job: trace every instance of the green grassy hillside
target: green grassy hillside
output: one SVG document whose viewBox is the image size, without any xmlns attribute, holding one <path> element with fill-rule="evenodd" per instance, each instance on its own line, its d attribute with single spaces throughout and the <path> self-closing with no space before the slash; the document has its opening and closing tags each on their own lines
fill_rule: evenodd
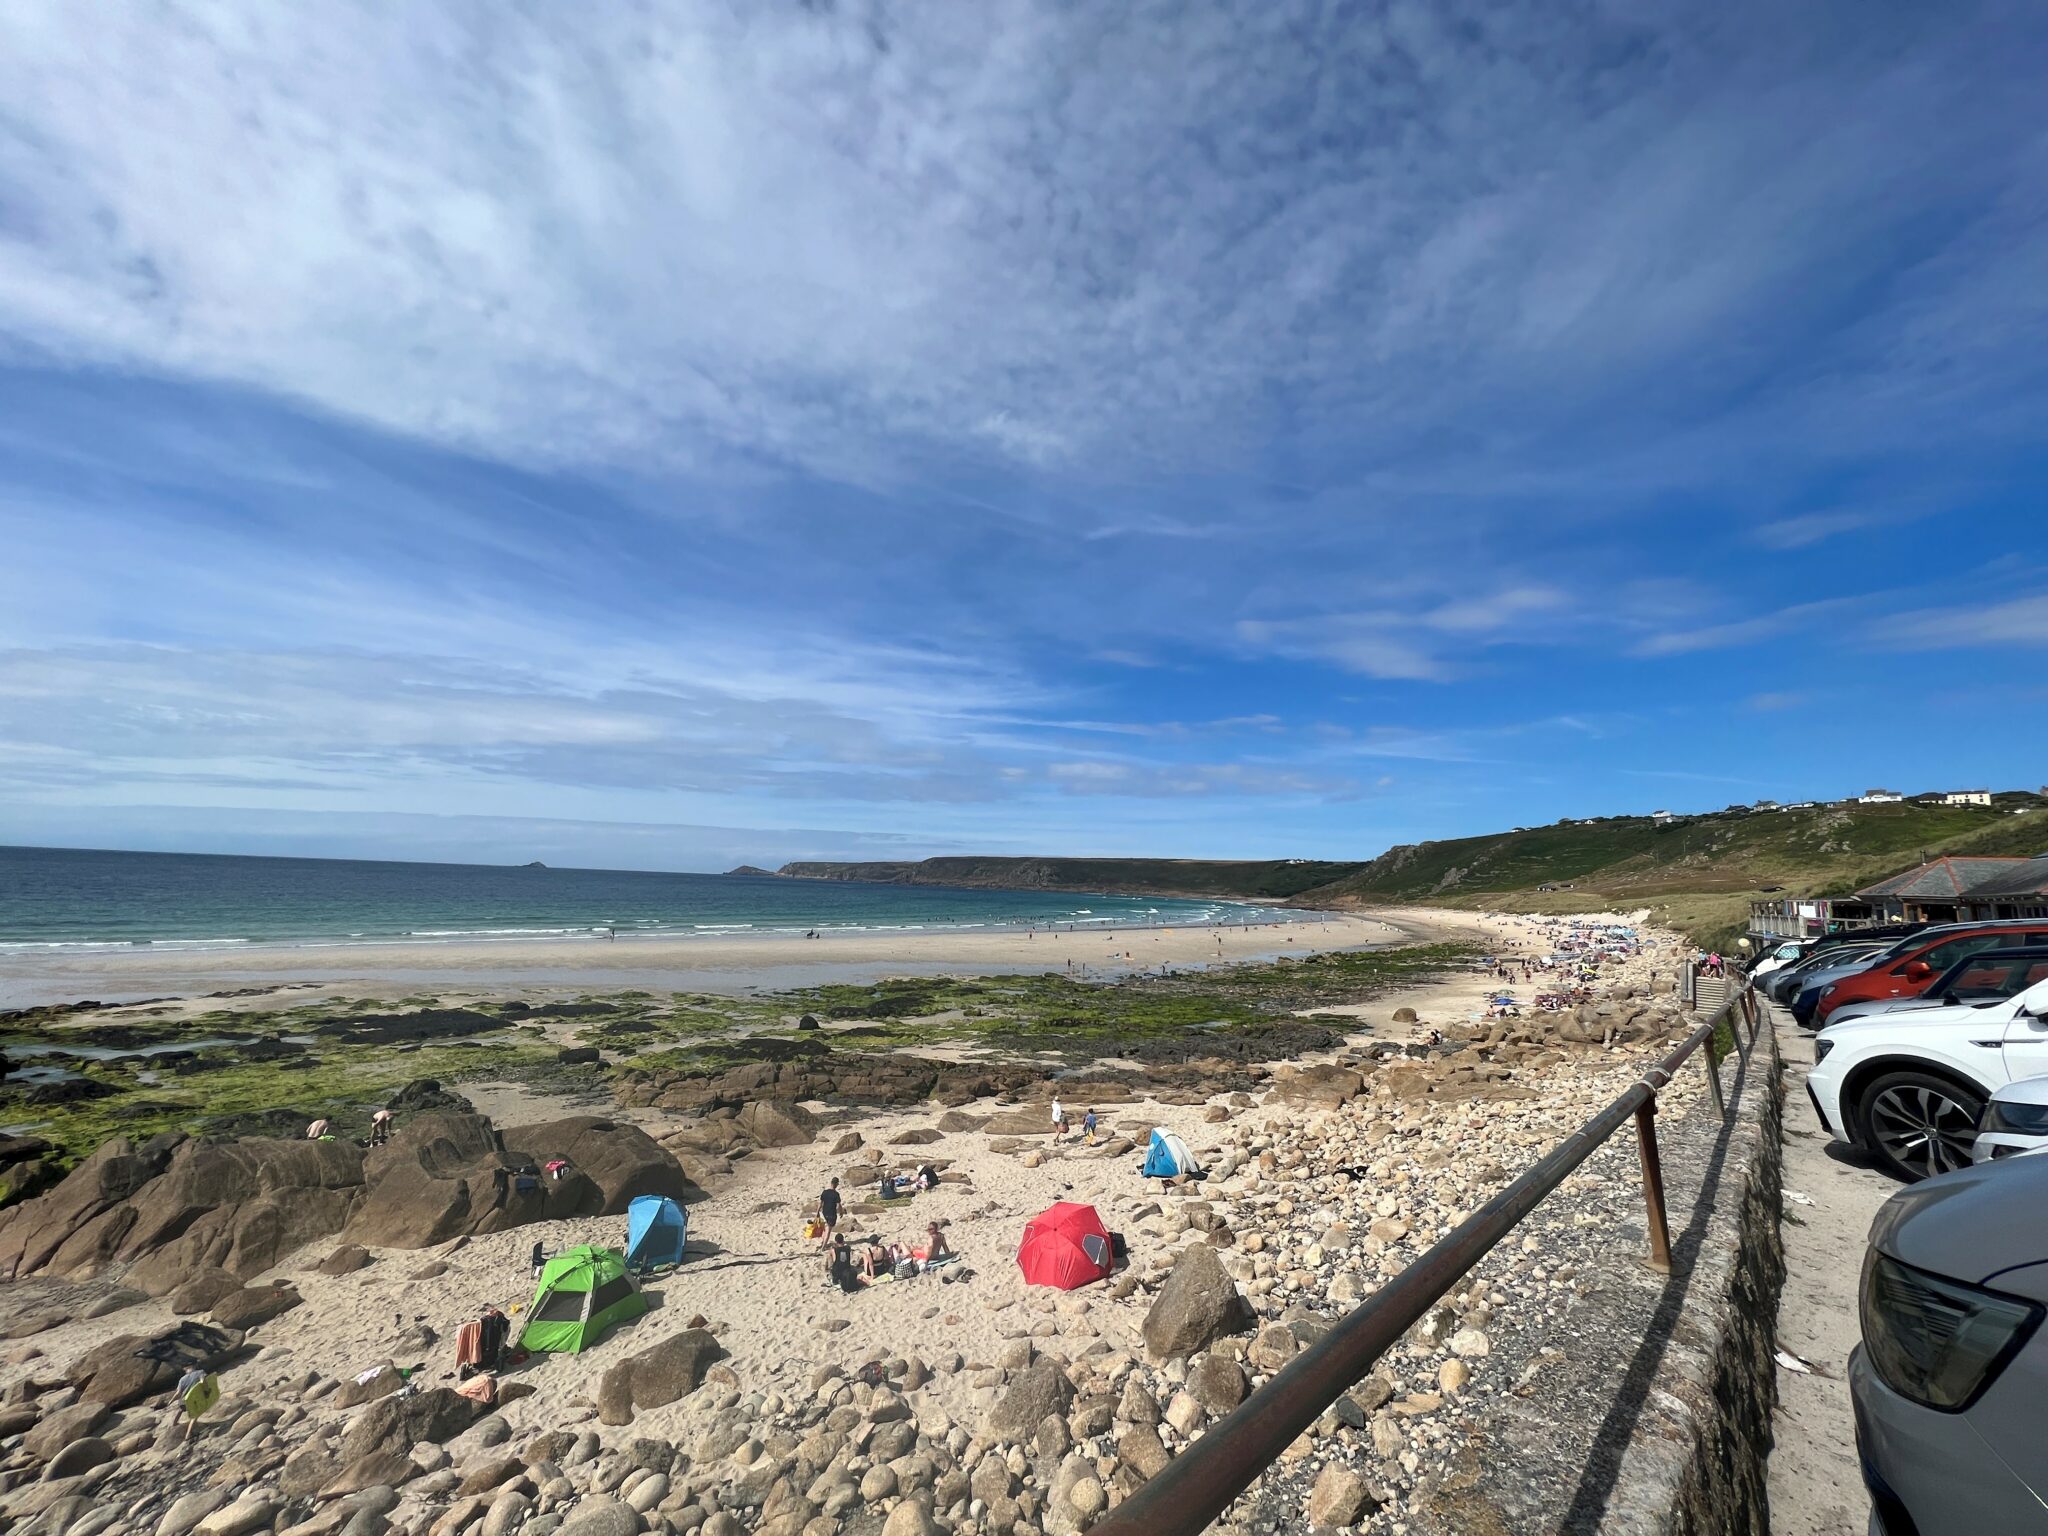
<svg viewBox="0 0 2048 1536">
<path fill-rule="evenodd" d="M 1590 904 L 1646 908 L 1704 942 L 1725 946 L 1741 933 L 1749 901 L 1775 887 L 1796 895 L 1844 894 L 1942 853 L 2033 855 L 2048 850 L 2048 803 L 2033 795 L 2001 795 L 1992 808 L 1914 804 L 1840 805 L 1772 812 L 1722 812 L 1656 824 L 1645 818 L 1617 818 L 1396 847 L 1353 874 L 1303 895 L 1303 901 L 1339 905 L 1416 902 L 1529 910 L 1574 910 Z"/>
<path fill-rule="evenodd" d="M 776 872 L 784 877 L 1029 890 L 1204 896 L 1239 899 L 1282 900 L 1346 877 L 1363 867 L 1355 862 L 1292 860 L 1259 861 L 955 856 L 912 862 L 790 863 Z"/>
</svg>

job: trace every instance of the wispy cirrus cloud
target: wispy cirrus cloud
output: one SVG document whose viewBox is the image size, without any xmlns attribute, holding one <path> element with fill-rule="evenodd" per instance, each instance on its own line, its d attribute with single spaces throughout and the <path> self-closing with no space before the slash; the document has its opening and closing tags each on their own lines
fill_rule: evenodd
<svg viewBox="0 0 2048 1536">
<path fill-rule="evenodd" d="M 418 14 L 367 3 L 87 9 L 27 0 L 9 9 L 0 76 L 0 644 L 17 650 L 0 690 L 0 772 L 37 804 L 165 795 L 537 814 L 732 828 L 788 816 L 879 837 L 882 822 L 1080 847 L 1145 828 L 1180 845 L 1366 843 L 1550 817 L 1523 798 L 1618 792 L 1619 765 L 1659 732 L 1614 718 L 1644 691 L 1704 712 L 1742 708 L 1724 653 L 1789 639 L 1828 654 L 2032 641 L 2036 618 L 2009 580 L 1979 613 L 1913 517 L 2019 547 L 2036 531 L 2048 310 L 2041 9 L 1991 0 L 1934 8 L 1480 4 L 1334 9 L 1306 0 L 1150 0 L 1122 9 L 1004 0 L 961 12 L 890 4 L 524 8 L 455 0 Z M 1427 762 L 1365 810 L 1352 798 L 1366 758 Z"/>
<path fill-rule="evenodd" d="M 1889 649 L 1907 650 L 2020 645 L 2048 645 L 2048 593 L 1992 602 L 1911 611 L 1867 627 L 1866 634 L 1870 640 Z"/>
</svg>

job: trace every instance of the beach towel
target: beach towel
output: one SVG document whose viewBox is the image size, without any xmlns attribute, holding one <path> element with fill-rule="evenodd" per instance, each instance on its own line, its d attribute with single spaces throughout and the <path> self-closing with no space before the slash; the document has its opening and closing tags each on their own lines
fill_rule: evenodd
<svg viewBox="0 0 2048 1536">
<path fill-rule="evenodd" d="M 479 1365 L 482 1360 L 482 1331 L 480 1321 L 472 1320 L 462 1324 L 458 1329 L 455 1344 L 458 1370 Z"/>
<path fill-rule="evenodd" d="M 495 1377 L 486 1374 L 476 1376 L 453 1389 L 460 1395 L 486 1406 L 494 1405 L 496 1401 L 497 1385 Z"/>
</svg>

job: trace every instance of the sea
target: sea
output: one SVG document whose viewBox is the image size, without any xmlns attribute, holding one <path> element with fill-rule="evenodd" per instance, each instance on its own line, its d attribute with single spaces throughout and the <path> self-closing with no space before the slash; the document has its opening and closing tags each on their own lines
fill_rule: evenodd
<svg viewBox="0 0 2048 1536">
<path fill-rule="evenodd" d="M 890 931 L 1254 923 L 1299 918 L 1301 912 L 1223 901 L 825 881 L 761 876 L 224 855 L 0 847 L 0 953 L 305 945 L 524 941 L 615 936 Z"/>
</svg>

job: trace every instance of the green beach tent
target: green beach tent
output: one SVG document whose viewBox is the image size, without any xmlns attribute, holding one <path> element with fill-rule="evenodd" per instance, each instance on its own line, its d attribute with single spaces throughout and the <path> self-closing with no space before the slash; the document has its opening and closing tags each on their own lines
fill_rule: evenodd
<svg viewBox="0 0 2048 1536">
<path fill-rule="evenodd" d="M 584 1245 L 567 1249 L 545 1264 L 526 1324 L 519 1337 L 519 1346 L 525 1350 L 576 1353 L 597 1342 L 609 1329 L 646 1312 L 646 1302 L 627 1270 L 624 1255 L 615 1250 Z"/>
</svg>

